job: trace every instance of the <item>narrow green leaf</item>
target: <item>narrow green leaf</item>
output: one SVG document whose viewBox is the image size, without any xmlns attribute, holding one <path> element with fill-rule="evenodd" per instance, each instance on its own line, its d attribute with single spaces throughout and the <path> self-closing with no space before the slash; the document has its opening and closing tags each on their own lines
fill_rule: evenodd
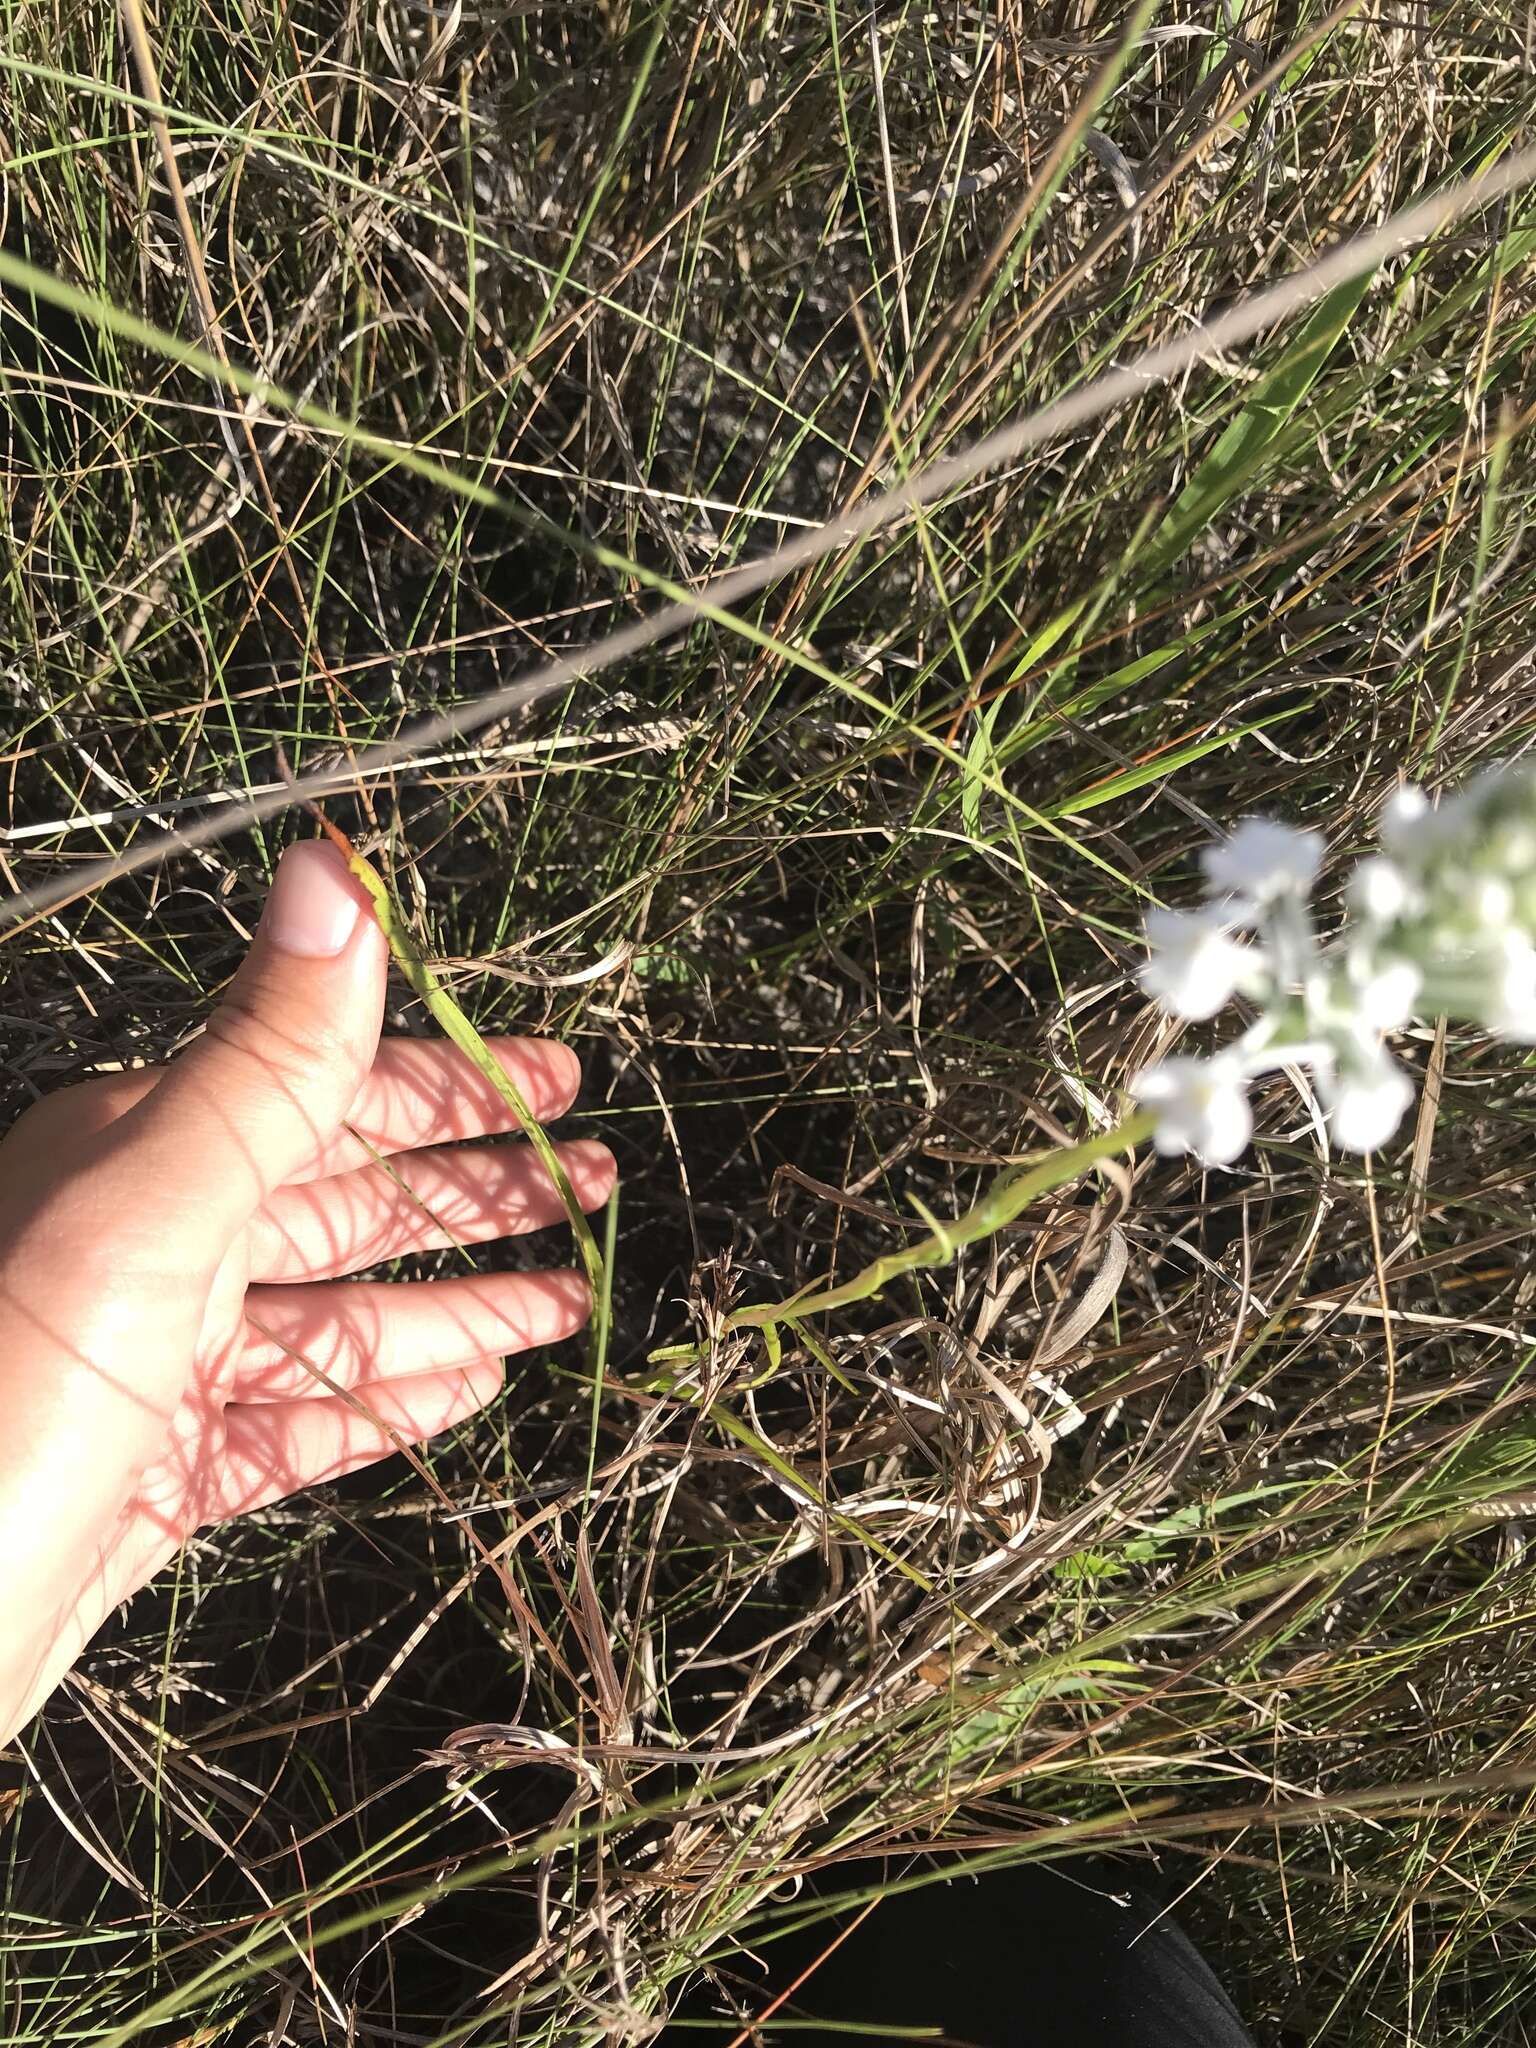
<svg viewBox="0 0 1536 2048">
<path fill-rule="evenodd" d="M 1305 397 L 1342 336 L 1375 272 L 1368 272 L 1345 281 L 1320 301 L 1278 363 L 1253 387 L 1242 407 L 1197 467 L 1152 540 L 1144 573 L 1155 574 L 1177 558 L 1260 469 L 1275 441 Z"/>
</svg>

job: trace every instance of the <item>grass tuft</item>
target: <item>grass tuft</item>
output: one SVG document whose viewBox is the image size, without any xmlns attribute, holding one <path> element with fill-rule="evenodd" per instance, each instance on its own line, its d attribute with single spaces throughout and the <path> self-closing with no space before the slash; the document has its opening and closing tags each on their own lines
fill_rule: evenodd
<svg viewBox="0 0 1536 2048">
<path fill-rule="evenodd" d="M 1263 809 L 1320 826 L 1342 865 L 1403 773 L 1438 783 L 1529 747 L 1534 197 L 1524 175 L 1466 198 L 1531 132 L 1530 24 L 1514 5 L 959 5 L 609 0 L 583 7 L 6 5 L 0 37 L 0 886 L 32 906 L 0 933 L 9 1100 L 172 1050 L 233 972 L 292 812 L 280 749 L 385 878 L 439 984 L 480 1031 L 558 1031 L 588 1063 L 582 1116 L 620 1155 L 603 1370 L 574 1346 L 525 1363 L 496 1411 L 429 1454 L 208 1533 L 116 1623 L 21 1745 L 6 1803 L 5 2043 L 639 2043 L 689 1993 L 688 2039 L 731 2041 L 783 1986 L 761 1959 L 899 1881 L 1104 1850 L 1159 1859 L 1266 2043 L 1515 2048 L 1536 2008 L 1529 1209 L 1535 1093 L 1523 1057 L 1458 1030 L 1420 1034 L 1425 1106 L 1414 1142 L 1370 1164 L 1328 1157 L 1313 1107 L 1275 1080 L 1254 1152 L 1222 1174 L 1119 1149 L 981 1231 L 942 1234 L 1025 1163 L 1098 1137 L 1168 1029 L 1134 985 L 1142 909 L 1185 897 L 1211 824 Z M 1208 329 L 1348 242 L 1444 199 L 1410 244 L 1213 347 Z M 802 2039 L 814 1977 L 752 2037 Z M 417 989 L 399 984 L 391 1028 L 431 1028 Z M 981 474 L 962 460 L 1001 430 L 1015 437 Z M 508 1586 L 555 1648 L 531 1655 Z M 802 559 L 718 584 L 799 540 Z"/>
</svg>

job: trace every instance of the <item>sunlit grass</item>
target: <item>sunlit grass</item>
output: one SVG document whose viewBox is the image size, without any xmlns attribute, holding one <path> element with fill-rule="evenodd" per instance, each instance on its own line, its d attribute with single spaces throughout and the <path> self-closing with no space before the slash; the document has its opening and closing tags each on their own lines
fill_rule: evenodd
<svg viewBox="0 0 1536 2048">
<path fill-rule="evenodd" d="M 1208 824 L 1262 808 L 1311 821 L 1352 854 L 1399 773 L 1451 776 L 1529 744 L 1531 199 L 1518 191 L 1281 326 L 474 736 L 326 801 L 394 889 L 437 973 L 481 1029 L 558 1029 L 588 1060 L 587 1108 L 625 1173 L 601 1400 L 576 1346 L 520 1369 L 499 1409 L 431 1459 L 442 1500 L 404 1468 L 211 1535 L 106 1638 L 27 1742 L 7 1829 L 6 2042 L 321 2039 L 479 2044 L 632 2039 L 702 1972 L 740 2025 L 770 1999 L 750 1954 L 870 1891 L 875 1847 L 932 1856 L 910 1876 L 1112 1846 L 1219 1863 L 1189 1907 L 1265 2042 L 1519 2044 L 1533 2005 L 1532 1443 L 1526 1409 L 1531 1096 L 1519 1057 L 1456 1032 L 1409 1045 L 1430 1080 L 1422 1129 L 1370 1168 L 1326 1158 L 1307 1106 L 1277 1082 L 1241 1169 L 1207 1179 L 1139 1156 L 1050 1193 L 983 1246 L 763 1342 L 731 1313 L 853 1274 L 976 1204 L 999 1172 L 1098 1130 L 1163 1028 L 1130 980 L 1144 904 L 1184 893 Z M 276 742 L 303 772 L 336 769 L 615 630 L 1170 340 L 1511 148 L 1533 113 L 1524 16 L 1455 3 L 1402 23 L 1356 9 L 1156 7 L 1135 49 L 1090 9 L 883 8 L 833 8 L 674 5 L 581 10 L 170 10 L 152 24 L 169 127 L 232 373 L 219 386 L 114 8 L 10 8 L 0 17 L 4 652 L 7 894 L 165 838 L 149 807 L 274 783 Z M 288 814 L 127 875 L 5 935 L 0 1010 L 15 1096 L 175 1047 L 234 969 Z M 485 1741 L 455 1777 L 443 1745 L 493 1722 L 543 1731 L 600 1771 Z M 524 1646 L 468 1529 L 510 1571 L 559 1655 Z M 703 1360 L 692 1382 L 647 1360 L 672 1346 Z M 1112 151 L 1144 199 L 1130 233 Z M 427 1028 L 402 985 L 393 1028 Z"/>
</svg>

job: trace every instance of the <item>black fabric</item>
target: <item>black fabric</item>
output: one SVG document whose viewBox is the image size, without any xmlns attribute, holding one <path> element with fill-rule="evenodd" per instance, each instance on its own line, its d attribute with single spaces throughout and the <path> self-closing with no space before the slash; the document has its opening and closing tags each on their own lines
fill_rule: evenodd
<svg viewBox="0 0 1536 2048">
<path fill-rule="evenodd" d="M 786 2009 L 798 2022 L 782 2039 L 798 2048 L 840 2048 L 901 2041 L 894 2029 L 937 2028 L 941 2042 L 976 2048 L 1190 2048 L 1254 2048 L 1254 2042 L 1218 1979 L 1145 1879 L 1131 1867 L 1075 1863 L 1051 1868 L 1004 1871 L 886 1897 L 856 1931 L 817 1968 Z M 772 1953 L 773 1975 L 782 1984 L 799 1974 Z M 823 1924 L 815 1932 L 814 1953 L 820 1955 L 836 1930 Z M 807 2017 L 836 2027 L 805 2026 Z"/>
</svg>

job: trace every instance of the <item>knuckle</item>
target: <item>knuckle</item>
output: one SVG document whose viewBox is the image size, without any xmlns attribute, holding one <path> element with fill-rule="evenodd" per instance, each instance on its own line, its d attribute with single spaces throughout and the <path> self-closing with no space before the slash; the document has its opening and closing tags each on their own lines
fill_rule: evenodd
<svg viewBox="0 0 1536 2048">
<path fill-rule="evenodd" d="M 136 1103 L 154 1082 L 144 1076 L 101 1076 L 58 1088 L 28 1106 L 8 1128 L 7 1140 L 19 1140 L 23 1145 L 52 1147 L 71 1138 L 89 1136 L 106 1127 Z"/>
<path fill-rule="evenodd" d="M 302 1092 L 353 1071 L 361 1062 L 363 1052 L 352 1033 L 326 1016 L 285 1006 L 280 1008 L 262 1000 L 259 989 L 248 992 L 235 989 L 207 1021 L 206 1036 L 226 1054 L 251 1065 L 267 1081 L 290 1091 Z"/>
</svg>

